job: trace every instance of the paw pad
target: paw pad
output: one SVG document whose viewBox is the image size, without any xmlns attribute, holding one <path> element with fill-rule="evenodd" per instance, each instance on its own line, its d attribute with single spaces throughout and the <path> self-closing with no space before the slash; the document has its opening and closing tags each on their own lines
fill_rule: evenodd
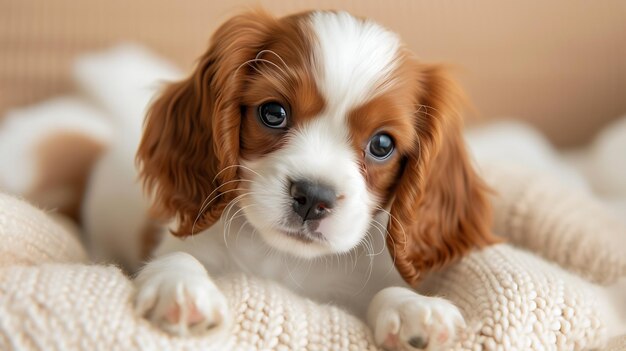
<svg viewBox="0 0 626 351">
<path fill-rule="evenodd" d="M 408 344 L 412 347 L 418 349 L 424 349 L 428 347 L 428 341 L 426 338 L 420 337 L 413 337 L 408 340 Z"/>
</svg>

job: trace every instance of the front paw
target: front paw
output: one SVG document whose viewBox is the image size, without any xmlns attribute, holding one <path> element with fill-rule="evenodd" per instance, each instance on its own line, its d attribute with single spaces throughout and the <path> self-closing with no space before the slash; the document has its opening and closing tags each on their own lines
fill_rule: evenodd
<svg viewBox="0 0 626 351">
<path fill-rule="evenodd" d="M 457 329 L 465 326 L 464 319 L 456 306 L 444 299 L 433 297 L 422 296 L 409 290 L 400 288 L 389 288 L 399 290 L 386 292 L 388 296 L 383 296 L 381 300 L 377 301 L 377 313 L 370 322 L 374 330 L 375 342 L 387 350 L 404 350 L 408 351 L 423 350 L 443 350 L 453 342 L 456 338 Z"/>
<path fill-rule="evenodd" d="M 173 335 L 180 336 L 200 336 L 226 329 L 230 322 L 230 314 L 226 299 L 214 284 L 200 263 L 191 256 L 183 253 L 176 253 L 159 259 L 148 264 L 139 274 L 135 281 L 137 288 L 137 293 L 135 299 L 135 309 L 138 314 L 144 317 L 163 330 Z"/>
</svg>

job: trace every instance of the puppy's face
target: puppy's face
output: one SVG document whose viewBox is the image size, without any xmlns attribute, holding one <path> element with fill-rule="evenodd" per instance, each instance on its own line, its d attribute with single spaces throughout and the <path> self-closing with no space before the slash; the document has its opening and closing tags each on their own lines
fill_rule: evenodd
<svg viewBox="0 0 626 351">
<path fill-rule="evenodd" d="M 309 257 L 330 253 L 348 251 L 363 239 L 376 212 L 386 205 L 393 184 L 400 170 L 402 155 L 411 149 L 416 137 L 412 122 L 416 107 L 411 95 L 404 91 L 415 89 L 400 75 L 405 64 L 397 37 L 379 26 L 359 20 L 345 13 L 314 13 L 306 16 L 291 18 L 279 24 L 274 32 L 275 42 L 270 43 L 247 64 L 252 67 L 242 97 L 243 113 L 240 140 L 241 177 L 246 181 L 239 183 L 241 208 L 247 219 L 270 245 L 300 256 Z"/>
<path fill-rule="evenodd" d="M 217 31 L 211 47 L 190 79 L 170 86 L 151 108 L 138 156 L 146 184 L 156 191 L 157 207 L 167 216 L 176 215 L 179 223 L 178 235 L 189 235 L 212 224 L 230 204 L 241 209 L 226 213 L 243 215 L 269 245 L 302 258 L 349 251 L 363 240 L 370 226 L 387 235 L 387 241 L 399 271 L 412 283 L 423 270 L 441 265 L 471 248 L 492 242 L 488 229 L 489 213 L 482 184 L 467 161 L 460 133 L 457 89 L 440 67 L 418 63 L 401 44 L 397 36 L 372 22 L 358 19 L 346 13 L 310 12 L 277 20 L 263 14 L 253 13 L 233 18 Z M 373 220 L 373 215 L 390 208 L 390 220 L 387 228 Z"/>
</svg>

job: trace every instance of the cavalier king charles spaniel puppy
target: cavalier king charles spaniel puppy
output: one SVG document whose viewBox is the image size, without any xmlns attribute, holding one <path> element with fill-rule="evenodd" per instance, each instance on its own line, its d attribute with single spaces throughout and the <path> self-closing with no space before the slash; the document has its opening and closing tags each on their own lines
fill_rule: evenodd
<svg viewBox="0 0 626 351">
<path fill-rule="evenodd" d="M 491 219 L 486 186 L 473 169 L 464 145 L 460 112 L 464 96 L 442 66 L 421 62 L 402 44 L 397 35 L 375 23 L 342 12 L 312 11 L 276 19 L 259 11 L 233 17 L 217 29 L 208 48 L 189 77 L 166 87 L 149 109 L 137 157 L 142 181 L 153 200 L 155 213 L 171 221 L 171 235 L 166 235 L 152 253 L 154 258 L 141 269 L 135 280 L 138 289 L 135 304 L 137 311 L 164 330 L 176 335 L 197 335 L 227 331 L 233 319 L 225 298 L 211 279 L 219 275 L 240 272 L 271 279 L 312 300 L 340 305 L 368 322 L 378 345 L 392 350 L 441 349 L 454 340 L 456 329 L 464 325 L 463 317 L 454 305 L 442 298 L 422 296 L 412 289 L 424 274 L 456 260 L 472 250 L 498 241 L 489 230 Z"/>
</svg>

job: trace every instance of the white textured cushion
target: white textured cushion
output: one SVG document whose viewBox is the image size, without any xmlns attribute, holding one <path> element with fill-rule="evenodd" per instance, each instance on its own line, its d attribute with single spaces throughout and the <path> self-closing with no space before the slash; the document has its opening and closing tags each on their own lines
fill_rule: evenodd
<svg viewBox="0 0 626 351">
<path fill-rule="evenodd" d="M 135 316 L 131 307 L 132 283 L 115 267 L 84 264 L 85 252 L 74 237 L 40 211 L 19 200 L 0 194 L 0 350 L 28 350 L 35 349 L 58 350 L 98 349 L 103 350 L 175 349 L 180 350 L 281 350 L 361 350 L 374 349 L 370 332 L 362 322 L 337 308 L 303 299 L 269 282 L 240 275 L 219 279 L 218 284 L 229 300 L 237 321 L 232 337 L 222 343 L 210 343 L 204 338 L 173 338 L 155 329 L 144 320 Z M 421 287 L 428 292 L 447 297 L 461 308 L 469 324 L 455 350 L 506 349 L 508 345 L 517 345 L 524 349 L 529 346 L 545 346 L 551 349 L 584 349 L 604 346 L 606 337 L 600 306 L 604 302 L 594 294 L 598 288 L 533 255 L 506 245 L 498 245 L 480 252 L 473 253 L 458 264 L 429 277 Z"/>
<path fill-rule="evenodd" d="M 604 284 L 610 284 L 626 276 L 626 225 L 605 205 L 591 195 L 586 189 L 566 185 L 562 180 L 538 171 L 532 171 L 521 166 L 503 165 L 496 163 L 486 163 L 481 166 L 483 178 L 496 190 L 492 201 L 495 213 L 494 231 L 507 239 L 510 243 L 528 249 L 593 282 Z"/>
</svg>

